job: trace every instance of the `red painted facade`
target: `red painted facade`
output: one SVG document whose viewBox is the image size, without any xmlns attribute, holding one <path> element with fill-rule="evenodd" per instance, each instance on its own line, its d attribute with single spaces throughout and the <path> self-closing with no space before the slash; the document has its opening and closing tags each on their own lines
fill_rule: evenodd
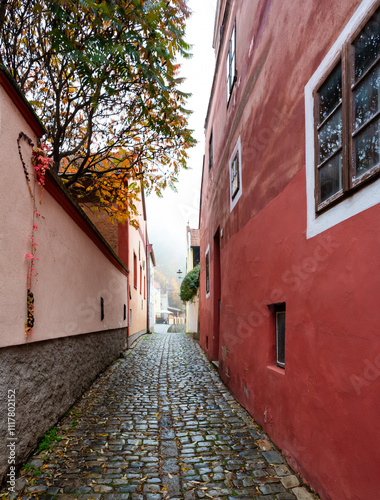
<svg viewBox="0 0 380 500">
<path fill-rule="evenodd" d="M 215 32 L 216 69 L 206 123 L 206 150 L 202 187 L 200 227 L 201 239 L 200 343 L 210 359 L 219 360 L 219 370 L 224 381 L 300 473 L 325 500 L 378 500 L 380 488 L 380 432 L 378 428 L 380 409 L 380 259 L 380 205 L 375 201 L 368 207 L 368 199 L 380 193 L 380 184 L 375 180 L 358 194 L 366 199 L 353 215 L 345 216 L 345 205 L 337 208 L 343 216 L 337 221 L 326 211 L 321 220 L 328 220 L 324 228 L 313 232 L 308 216 L 307 130 L 308 124 L 306 87 L 351 21 L 378 7 L 380 2 L 328 0 L 295 1 L 267 0 L 254 1 L 221 0 L 218 4 Z M 285 369 L 276 364 L 276 324 L 272 304 L 286 303 Z M 226 84 L 228 52 L 234 24 L 236 33 L 236 77 L 228 104 Z M 231 200 L 231 163 L 237 150 L 240 154 L 240 191 L 234 206 Z M 206 253 L 209 257 L 210 291 L 206 290 Z"/>
</svg>

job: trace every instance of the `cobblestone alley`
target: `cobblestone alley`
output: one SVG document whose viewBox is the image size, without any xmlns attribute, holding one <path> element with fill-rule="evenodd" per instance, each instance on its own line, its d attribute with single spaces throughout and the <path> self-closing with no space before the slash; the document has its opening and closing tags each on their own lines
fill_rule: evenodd
<svg viewBox="0 0 380 500">
<path fill-rule="evenodd" d="M 17 482 L 18 498 L 26 499 L 39 497 L 46 499 L 71 500 L 76 499 L 135 500 L 221 498 L 225 499 L 248 498 L 287 500 L 294 499 L 310 500 L 315 498 L 286 465 L 285 461 L 265 435 L 229 393 L 197 344 L 189 335 L 163 333 L 146 336 L 125 357 L 115 362 L 96 382 L 58 426 L 57 433 L 62 440 L 52 442 L 49 449 L 31 457 Z"/>
</svg>

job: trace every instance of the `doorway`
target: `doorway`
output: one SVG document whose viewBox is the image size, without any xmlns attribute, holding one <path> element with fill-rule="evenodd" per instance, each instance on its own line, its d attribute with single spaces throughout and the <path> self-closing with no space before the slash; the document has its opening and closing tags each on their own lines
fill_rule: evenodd
<svg viewBox="0 0 380 500">
<path fill-rule="evenodd" d="M 213 314 L 214 318 L 213 325 L 213 337 L 211 359 L 213 361 L 219 361 L 219 341 L 220 333 L 221 311 L 221 274 L 220 251 L 220 229 L 219 226 L 214 236 L 214 252 L 213 267 L 214 289 L 213 298 L 214 296 L 213 307 Z"/>
</svg>

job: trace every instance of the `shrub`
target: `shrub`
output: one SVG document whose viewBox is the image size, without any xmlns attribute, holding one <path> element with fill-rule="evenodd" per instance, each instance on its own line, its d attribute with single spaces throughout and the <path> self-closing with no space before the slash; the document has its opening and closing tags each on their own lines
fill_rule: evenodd
<svg viewBox="0 0 380 500">
<path fill-rule="evenodd" d="M 180 297 L 182 301 L 187 302 L 193 302 L 197 294 L 199 288 L 199 284 L 200 264 L 198 264 L 195 268 L 190 271 L 184 278 L 181 284 L 180 293 Z"/>
</svg>

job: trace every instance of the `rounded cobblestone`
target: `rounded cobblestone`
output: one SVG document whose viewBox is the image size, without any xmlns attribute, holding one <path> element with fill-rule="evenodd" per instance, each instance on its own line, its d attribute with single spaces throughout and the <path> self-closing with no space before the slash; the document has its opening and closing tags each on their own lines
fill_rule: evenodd
<svg viewBox="0 0 380 500">
<path fill-rule="evenodd" d="M 24 500 L 35 498 L 66 500 L 82 499 L 123 500 L 164 500 L 209 498 L 220 499 L 237 498 L 296 499 L 301 489 L 308 492 L 267 437 L 228 391 L 198 345 L 188 334 L 149 334 L 121 359 L 115 362 L 94 384 L 58 426 L 59 442 L 54 442 L 48 451 L 32 457 L 18 482 L 17 498 Z M 310 493 L 310 498 L 318 498 Z"/>
</svg>

